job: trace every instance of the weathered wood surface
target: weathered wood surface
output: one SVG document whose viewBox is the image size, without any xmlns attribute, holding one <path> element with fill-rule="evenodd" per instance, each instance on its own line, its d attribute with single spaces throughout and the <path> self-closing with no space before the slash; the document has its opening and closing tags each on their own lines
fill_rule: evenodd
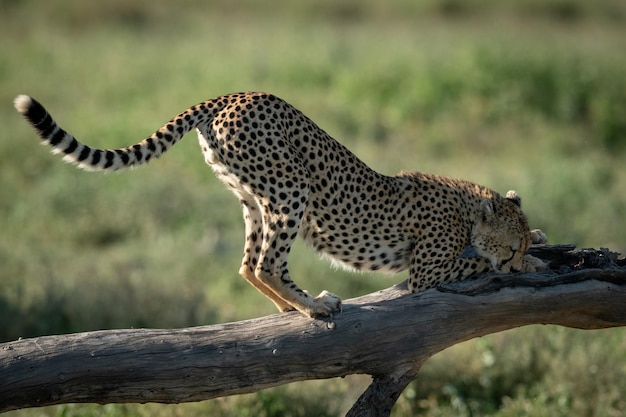
<svg viewBox="0 0 626 417">
<path fill-rule="evenodd" d="M 541 258 L 553 260 L 553 269 L 542 273 L 519 275 L 486 275 L 415 295 L 406 293 L 402 284 L 368 295 L 345 301 L 343 311 L 328 320 L 310 320 L 297 313 L 284 313 L 240 322 L 171 330 L 144 329 L 112 330 L 26 339 L 0 344 L 0 411 L 72 402 L 110 403 L 129 402 L 181 403 L 257 391 L 269 387 L 302 380 L 330 378 L 351 374 L 373 375 L 372 384 L 347 415 L 387 415 L 404 388 L 416 375 L 422 364 L 435 353 L 468 339 L 528 324 L 553 324 L 584 329 L 626 326 L 626 261 L 606 250 L 588 250 L 570 251 L 571 247 L 534 248 Z"/>
</svg>

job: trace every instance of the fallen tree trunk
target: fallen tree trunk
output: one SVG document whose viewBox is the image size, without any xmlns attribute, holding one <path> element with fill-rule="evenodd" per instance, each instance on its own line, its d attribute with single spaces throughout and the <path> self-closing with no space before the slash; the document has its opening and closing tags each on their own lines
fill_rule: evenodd
<svg viewBox="0 0 626 417">
<path fill-rule="evenodd" d="M 626 261 L 606 250 L 585 250 L 571 251 L 572 247 L 546 247 L 533 249 L 539 257 L 552 260 L 551 271 L 520 275 L 487 275 L 418 294 L 407 294 L 402 284 L 368 295 L 345 301 L 343 311 L 329 320 L 310 320 L 297 313 L 284 313 L 240 322 L 173 330 L 138 329 L 101 331 L 26 339 L 0 344 L 0 411 L 65 403 L 143 403 L 147 402 L 174 403 L 197 401 L 229 395 L 247 393 L 295 381 L 338 377 L 350 374 L 370 374 L 374 380 L 347 414 L 353 416 L 388 416 L 394 403 L 428 358 L 446 348 L 472 338 L 530 324 L 554 324 L 582 329 L 596 329 L 626 325 Z"/>
</svg>

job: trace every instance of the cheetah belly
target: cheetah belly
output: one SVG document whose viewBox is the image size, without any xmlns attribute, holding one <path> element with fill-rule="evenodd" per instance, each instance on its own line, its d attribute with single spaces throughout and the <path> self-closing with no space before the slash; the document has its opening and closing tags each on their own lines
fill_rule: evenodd
<svg viewBox="0 0 626 417">
<path fill-rule="evenodd" d="M 354 271 L 374 271 L 386 273 L 395 273 L 408 268 L 412 246 L 412 240 L 399 233 L 393 233 L 385 224 L 360 225 L 354 224 L 361 219 L 352 219 L 341 217 L 331 218 L 327 215 L 316 219 L 307 208 L 299 232 L 304 241 L 323 257 L 328 259 L 335 266 Z"/>
</svg>

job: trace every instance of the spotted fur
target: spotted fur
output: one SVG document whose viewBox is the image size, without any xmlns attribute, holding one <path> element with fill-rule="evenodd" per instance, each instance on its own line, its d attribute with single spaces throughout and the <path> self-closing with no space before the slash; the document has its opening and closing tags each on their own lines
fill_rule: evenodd
<svg viewBox="0 0 626 417">
<path fill-rule="evenodd" d="M 409 291 L 417 292 L 488 270 L 504 272 L 540 270 L 545 265 L 539 260 L 524 254 L 532 242 L 545 243 L 545 236 L 539 231 L 530 232 L 517 195 L 512 191 L 504 197 L 487 188 L 462 180 L 421 173 L 402 172 L 395 176 L 388 176 L 375 172 L 293 106 L 268 93 L 239 93 L 220 97 L 192 106 L 165 124 L 149 137 L 132 146 L 119 149 L 96 149 L 81 143 L 59 126 L 41 104 L 27 96 L 17 96 L 15 105 L 54 152 L 64 154 L 64 159 L 87 170 L 110 171 L 141 165 L 161 156 L 187 133 L 195 128 L 205 161 L 238 198 L 243 208 L 246 240 L 240 274 L 284 311 L 296 309 L 308 316 L 327 315 L 340 309 L 341 298 L 324 290 L 317 298 L 300 289 L 291 279 L 287 262 L 290 249 L 298 234 L 316 251 L 338 264 L 353 270 L 395 273 L 409 268 Z M 472 246 L 477 256 L 460 256 L 468 246 Z"/>
</svg>

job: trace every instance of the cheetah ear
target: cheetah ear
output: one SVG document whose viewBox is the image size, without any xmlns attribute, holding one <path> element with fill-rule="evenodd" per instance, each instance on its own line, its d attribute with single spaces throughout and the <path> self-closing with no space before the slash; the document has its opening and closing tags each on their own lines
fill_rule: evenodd
<svg viewBox="0 0 626 417">
<path fill-rule="evenodd" d="M 483 199 L 480 204 L 480 212 L 483 223 L 484 222 L 493 215 L 494 209 L 493 211 L 493 206 L 491 200 L 487 199 Z"/>
<path fill-rule="evenodd" d="M 508 190 L 506 194 L 506 198 L 516 205 L 521 208 L 521 197 L 517 194 L 515 190 Z"/>
</svg>

